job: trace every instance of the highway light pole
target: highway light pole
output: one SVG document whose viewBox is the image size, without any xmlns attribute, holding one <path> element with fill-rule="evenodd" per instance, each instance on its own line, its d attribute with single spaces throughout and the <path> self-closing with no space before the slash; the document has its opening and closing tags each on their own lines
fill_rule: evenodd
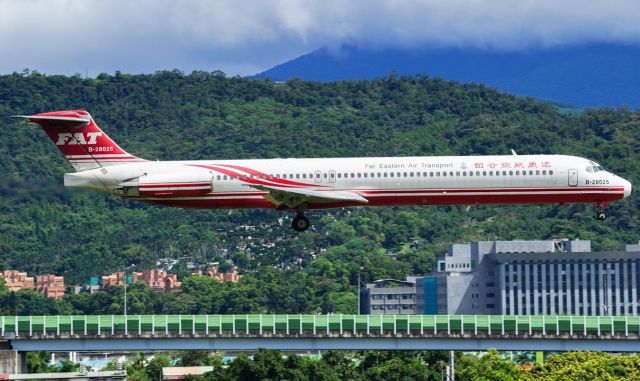
<svg viewBox="0 0 640 381">
<path fill-rule="evenodd" d="M 124 307 L 123 305 L 125 319 L 126 321 L 127 313 L 127 276 L 125 271 L 124 274 L 124 280 L 123 278 L 124 284 Z"/>
<path fill-rule="evenodd" d="M 357 307 L 358 315 L 362 314 L 361 313 L 361 304 L 360 279 L 360 271 L 358 271 L 357 291 L 357 301 L 358 305 Z"/>
</svg>

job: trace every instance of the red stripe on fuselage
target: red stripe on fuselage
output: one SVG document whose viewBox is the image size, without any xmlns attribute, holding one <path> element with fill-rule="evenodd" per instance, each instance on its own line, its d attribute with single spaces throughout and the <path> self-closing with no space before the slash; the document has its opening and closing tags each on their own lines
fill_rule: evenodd
<svg viewBox="0 0 640 381">
<path fill-rule="evenodd" d="M 623 198 L 623 193 L 565 193 L 537 194 L 533 193 L 517 194 L 491 194 L 465 195 L 457 194 L 415 195 L 385 196 L 374 196 L 368 197 L 369 203 L 367 204 L 337 202 L 333 203 L 308 203 L 308 209 L 318 209 L 337 208 L 351 206 L 384 206 L 429 205 L 463 205 L 486 204 L 492 205 L 509 204 L 552 204 L 575 203 L 586 203 L 606 201 L 615 201 Z M 259 198 L 241 194 L 248 197 L 226 199 L 222 196 L 218 198 L 208 197 L 189 199 L 145 200 L 157 204 L 188 208 L 275 208 L 274 204 L 263 198 Z M 483 190 L 475 190 L 477 193 Z M 472 193 L 474 190 L 467 190 Z"/>
</svg>

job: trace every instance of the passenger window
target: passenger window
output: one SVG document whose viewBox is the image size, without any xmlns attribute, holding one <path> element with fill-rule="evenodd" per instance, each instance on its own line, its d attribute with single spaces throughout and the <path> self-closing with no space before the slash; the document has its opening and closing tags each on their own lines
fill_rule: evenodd
<svg viewBox="0 0 640 381">
<path fill-rule="evenodd" d="M 519 175 L 520 173 L 520 171 L 516 171 L 516 175 Z"/>
<path fill-rule="evenodd" d="M 321 176 L 320 173 L 316 173 L 316 177 L 318 180 Z"/>
<path fill-rule="evenodd" d="M 221 176 L 219 175 L 217 175 L 217 180 L 221 180 Z"/>
<path fill-rule="evenodd" d="M 540 171 L 538 170 L 536 170 L 536 175 L 540 175 Z"/>
<path fill-rule="evenodd" d="M 404 172 L 403 175 L 405 177 L 407 177 L 407 172 Z"/>
<path fill-rule="evenodd" d="M 300 179 L 300 174 L 296 174 L 296 178 L 299 179 Z"/>
<path fill-rule="evenodd" d="M 355 176 L 355 174 L 353 173 L 351 173 L 351 178 L 354 178 Z"/>
<path fill-rule="evenodd" d="M 339 178 L 343 177 L 342 176 L 341 173 L 338 173 L 337 176 Z"/>
<path fill-rule="evenodd" d="M 476 176 L 480 176 L 480 171 L 476 171 Z"/>
<path fill-rule="evenodd" d="M 401 173 L 399 172 L 397 172 L 397 177 L 401 177 Z"/>
<path fill-rule="evenodd" d="M 534 174 L 532 169 L 531 171 L 530 169 L 529 174 L 529 175 L 533 175 Z"/>
<path fill-rule="evenodd" d="M 553 170 L 549 170 L 549 175 L 553 175 Z"/>
<path fill-rule="evenodd" d="M 414 177 L 414 172 L 409 172 L 409 176 L 412 177 Z"/>
<path fill-rule="evenodd" d="M 387 176 L 387 173 L 385 172 L 384 171 L 383 175 L 386 179 Z"/>
<path fill-rule="evenodd" d="M 454 175 L 455 174 L 451 171 L 450 170 L 449 174 L 452 178 Z"/>
<path fill-rule="evenodd" d="M 513 171 L 509 171 L 509 175 L 512 176 L 513 175 Z"/>
<path fill-rule="evenodd" d="M 507 175 L 507 171 L 503 171 L 502 173 L 504 177 L 505 176 Z"/>
<path fill-rule="evenodd" d="M 460 177 L 458 176 L 460 176 L 460 172 L 458 172 L 460 171 L 456 172 L 456 176 Z"/>
<path fill-rule="evenodd" d="M 306 179 L 306 174 L 302 174 L 302 178 L 305 179 Z"/>
<path fill-rule="evenodd" d="M 327 176 L 327 173 L 324 173 L 323 175 L 323 179 L 324 177 L 326 180 Z"/>
<path fill-rule="evenodd" d="M 546 170 L 542 170 L 542 174 L 545 175 L 546 175 Z"/>
<path fill-rule="evenodd" d="M 366 172 L 362 175 L 366 178 L 367 178 L 368 174 Z"/>
<path fill-rule="evenodd" d="M 394 177 L 394 173 L 392 172 L 390 172 L 390 177 Z"/>
<path fill-rule="evenodd" d="M 361 178 L 361 173 L 357 173 L 357 177 L 360 178 Z"/>
<path fill-rule="evenodd" d="M 484 170 L 482 173 L 483 176 L 486 176 L 487 174 L 486 170 L 485 172 Z"/>
<path fill-rule="evenodd" d="M 436 172 L 436 177 L 440 177 L 440 172 L 438 172 L 440 171 Z"/>
</svg>

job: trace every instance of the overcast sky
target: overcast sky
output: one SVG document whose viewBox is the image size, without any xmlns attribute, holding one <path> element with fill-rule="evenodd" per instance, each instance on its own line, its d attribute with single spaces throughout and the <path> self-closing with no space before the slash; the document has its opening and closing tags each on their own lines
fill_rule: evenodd
<svg viewBox="0 0 640 381">
<path fill-rule="evenodd" d="M 490 49 L 523 50 L 557 45 L 593 42 L 614 42 L 640 44 L 640 0 L 380 0 L 247 0 L 101 0 L 0 0 L 0 74 L 19 72 L 26 68 L 47 73 L 80 74 L 94 76 L 101 72 L 148 73 L 165 69 L 223 71 L 229 75 L 247 75 L 256 73 L 323 46 L 336 47 L 347 44 L 372 48 L 430 46 L 470 46 Z"/>
</svg>

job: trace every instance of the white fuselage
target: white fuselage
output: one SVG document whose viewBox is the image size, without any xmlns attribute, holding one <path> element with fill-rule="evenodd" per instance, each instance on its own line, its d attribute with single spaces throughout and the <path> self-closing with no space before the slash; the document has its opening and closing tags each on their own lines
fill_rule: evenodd
<svg viewBox="0 0 640 381">
<path fill-rule="evenodd" d="M 508 155 L 500 156 L 381 157 L 304 159 L 223 160 L 177 161 L 156 162 L 146 161 L 117 165 L 65 175 L 65 185 L 90 188 L 150 202 L 172 206 L 202 208 L 237 208 L 241 207 L 288 208 L 286 203 L 278 203 L 265 187 L 306 190 L 331 194 L 338 191 L 352 192 L 366 199 L 366 205 L 376 206 L 389 205 L 514 204 L 538 204 L 591 202 L 604 203 L 624 198 L 631 193 L 631 184 L 623 178 L 606 171 L 597 164 L 580 157 L 561 155 Z M 312 199 L 304 204 L 304 209 L 339 207 L 363 204 L 359 202 Z"/>
</svg>

